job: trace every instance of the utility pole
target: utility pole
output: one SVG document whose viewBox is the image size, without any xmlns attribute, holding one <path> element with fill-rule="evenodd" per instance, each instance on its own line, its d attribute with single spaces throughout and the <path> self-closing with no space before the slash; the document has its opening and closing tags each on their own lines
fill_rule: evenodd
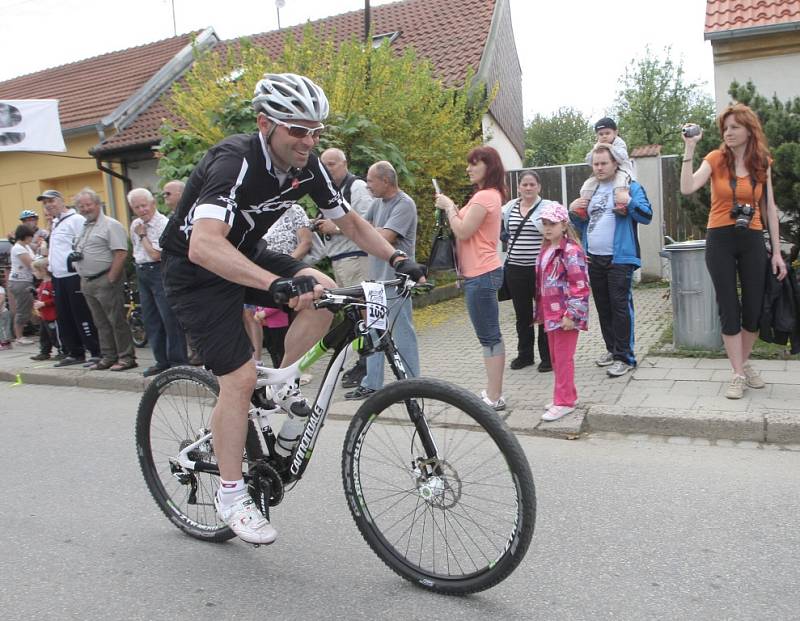
<svg viewBox="0 0 800 621">
<path fill-rule="evenodd" d="M 370 0 L 365 0 L 364 23 L 364 43 L 366 47 L 370 42 L 370 29 L 371 25 L 370 6 Z"/>
<path fill-rule="evenodd" d="M 285 0 L 275 0 L 276 7 L 277 19 L 278 30 L 282 29 L 281 28 L 280 21 L 280 9 L 284 7 L 285 5 Z"/>
<path fill-rule="evenodd" d="M 171 0 L 172 17 L 173 25 L 173 36 L 177 36 L 176 20 L 175 13 L 175 5 L 174 0 Z"/>
</svg>

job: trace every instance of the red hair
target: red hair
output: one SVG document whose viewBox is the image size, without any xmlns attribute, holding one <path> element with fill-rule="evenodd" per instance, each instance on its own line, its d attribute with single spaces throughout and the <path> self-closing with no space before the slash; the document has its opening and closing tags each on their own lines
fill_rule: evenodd
<svg viewBox="0 0 800 621">
<path fill-rule="evenodd" d="M 743 103 L 737 103 L 728 106 L 719 116 L 717 120 L 720 134 L 724 136 L 724 125 L 728 117 L 732 115 L 737 123 L 747 129 L 750 133 L 744 155 L 744 162 L 749 174 L 755 178 L 757 182 L 762 183 L 766 182 L 766 173 L 770 158 L 770 153 L 767 145 L 767 141 L 760 122 L 754 111 Z M 735 156 L 723 141 L 720 147 L 732 176 L 735 177 Z"/>
<path fill-rule="evenodd" d="M 503 202 L 507 201 L 507 193 L 505 181 L 505 171 L 498 152 L 494 148 L 487 146 L 474 147 L 468 154 L 466 158 L 469 164 L 474 164 L 481 160 L 486 166 L 486 173 L 479 189 L 488 189 L 493 188 L 500 192 Z"/>
</svg>

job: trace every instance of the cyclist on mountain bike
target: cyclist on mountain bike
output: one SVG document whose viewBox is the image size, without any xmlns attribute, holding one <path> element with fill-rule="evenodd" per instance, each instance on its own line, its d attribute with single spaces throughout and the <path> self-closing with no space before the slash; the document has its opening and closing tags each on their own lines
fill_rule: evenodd
<svg viewBox="0 0 800 621">
<path fill-rule="evenodd" d="M 211 425 L 220 474 L 220 485 L 214 502 L 221 519 L 244 541 L 259 544 L 272 543 L 278 535 L 249 496 L 243 480 L 242 465 L 251 396 L 257 382 L 252 347 L 242 321 L 243 303 L 279 308 L 284 299 L 297 313 L 286 337 L 283 367 L 294 362 L 327 331 L 333 316 L 328 310 L 316 310 L 312 302 L 335 283 L 328 276 L 289 256 L 268 250 L 261 238 L 282 213 L 304 195 L 310 195 L 325 217 L 330 219 L 364 251 L 389 262 L 399 272 L 423 281 L 422 268 L 392 246 L 348 205 L 313 150 L 318 143 L 330 108 L 323 90 L 307 77 L 288 74 L 266 74 L 256 86 L 253 102 L 258 129 L 255 134 L 230 136 L 210 149 L 192 173 L 177 208 L 161 238 L 164 282 L 167 297 L 191 340 L 199 350 L 206 366 L 218 377 L 220 390 Z M 310 408 L 295 385 L 287 385 L 274 395 L 276 403 L 288 412 L 307 416 Z"/>
</svg>

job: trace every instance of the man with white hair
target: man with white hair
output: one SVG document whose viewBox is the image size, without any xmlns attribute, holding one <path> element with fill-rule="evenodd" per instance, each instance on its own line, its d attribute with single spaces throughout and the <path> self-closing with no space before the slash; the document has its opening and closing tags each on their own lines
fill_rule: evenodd
<svg viewBox="0 0 800 621">
<path fill-rule="evenodd" d="M 130 230 L 140 300 L 145 328 L 156 363 L 142 372 L 145 377 L 155 375 L 170 367 L 187 364 L 186 338 L 167 300 L 162 283 L 161 266 L 161 248 L 159 239 L 169 220 L 157 211 L 155 199 L 150 191 L 145 188 L 135 188 L 128 193 L 127 198 L 132 211 L 138 217 L 131 223 Z"/>
</svg>

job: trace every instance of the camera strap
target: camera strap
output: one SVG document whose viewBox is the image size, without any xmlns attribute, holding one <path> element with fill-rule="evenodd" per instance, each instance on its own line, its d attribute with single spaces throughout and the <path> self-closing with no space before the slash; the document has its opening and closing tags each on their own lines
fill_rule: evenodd
<svg viewBox="0 0 800 621">
<path fill-rule="evenodd" d="M 733 209 L 736 209 L 738 203 L 736 198 L 737 178 L 735 174 L 731 175 L 730 184 L 732 191 L 732 205 Z M 756 203 L 755 196 L 755 191 L 757 184 L 755 177 L 751 174 L 750 178 L 752 194 L 752 204 L 755 208 Z"/>
</svg>

